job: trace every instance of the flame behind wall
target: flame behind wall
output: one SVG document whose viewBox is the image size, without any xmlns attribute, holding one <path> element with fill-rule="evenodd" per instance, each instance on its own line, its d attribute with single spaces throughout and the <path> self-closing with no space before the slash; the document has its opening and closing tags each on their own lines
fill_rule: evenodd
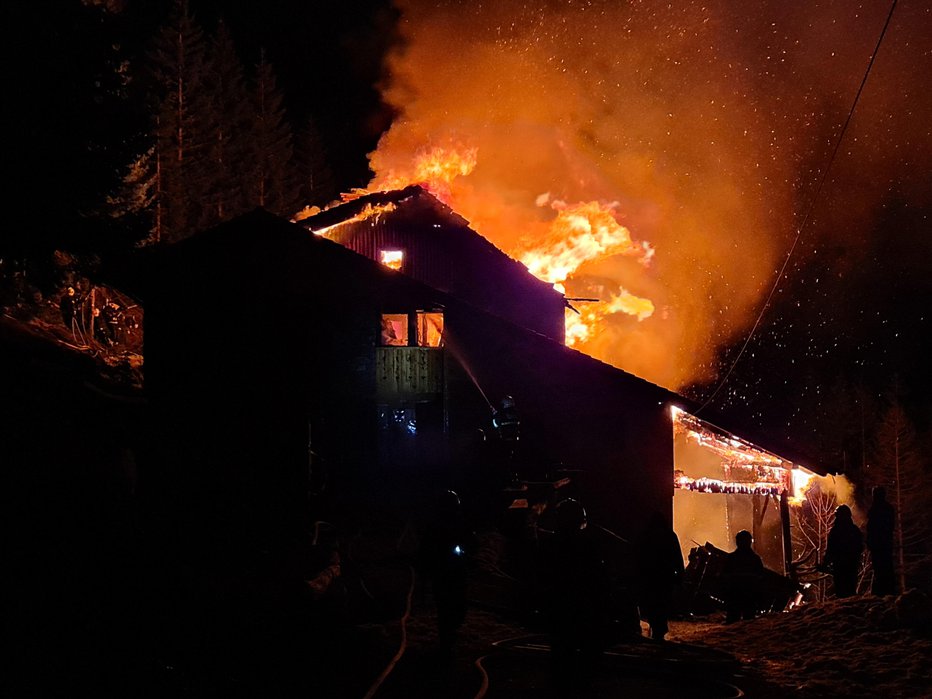
<svg viewBox="0 0 932 699">
<path fill-rule="evenodd" d="M 567 333 L 581 350 L 671 389 L 713 377 L 715 352 L 748 328 L 792 239 L 800 207 L 797 196 L 810 191 L 836 132 L 857 86 L 883 19 L 883 8 L 845 16 L 840 24 L 829 15 L 838 9 L 805 6 L 792 18 L 782 3 L 763 2 L 753 11 L 727 2 L 662 4 L 605 2 L 565 3 L 430 3 L 401 1 L 403 46 L 390 58 L 383 96 L 400 114 L 370 157 L 374 190 L 424 180 L 487 239 L 526 264 L 537 255 L 558 256 L 553 240 L 566 213 L 579 207 L 596 208 L 628 233 L 621 246 L 583 246 L 586 254 L 547 281 L 562 283 L 568 296 L 600 298 L 603 304 L 576 304 L 593 318 L 591 328 Z M 864 218 L 877 201 L 876 191 L 846 207 L 848 213 L 822 216 L 836 228 Z M 875 167 L 889 169 L 890 159 L 877 141 L 853 147 Z M 415 172 L 415 161 L 450 160 L 452 168 Z M 864 106 L 868 116 L 886 108 L 882 98 Z M 859 165 L 853 177 L 866 188 L 872 186 Z"/>
</svg>

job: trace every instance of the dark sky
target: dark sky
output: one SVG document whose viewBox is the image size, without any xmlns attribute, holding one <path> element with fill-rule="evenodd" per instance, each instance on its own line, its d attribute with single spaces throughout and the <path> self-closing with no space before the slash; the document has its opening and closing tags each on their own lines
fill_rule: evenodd
<svg viewBox="0 0 932 699">
<path fill-rule="evenodd" d="M 191 0 L 192 11 L 203 25 L 211 28 L 220 16 L 227 22 L 245 64 L 254 65 L 261 49 L 265 49 L 268 59 L 274 66 L 289 109 L 295 119 L 312 116 L 325 135 L 333 169 L 344 188 L 364 186 L 369 180 L 367 153 L 374 149 L 381 135 L 391 123 L 394 111 L 381 101 L 378 86 L 383 74 L 383 56 L 399 40 L 396 30 L 398 12 L 388 0 L 352 0 L 348 2 L 309 2 L 301 0 L 278 0 L 274 2 L 224 2 L 220 0 Z"/>
</svg>

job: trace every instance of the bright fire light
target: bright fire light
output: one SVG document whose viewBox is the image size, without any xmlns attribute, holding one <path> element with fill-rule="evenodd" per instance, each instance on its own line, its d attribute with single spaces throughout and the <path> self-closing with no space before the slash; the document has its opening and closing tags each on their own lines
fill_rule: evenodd
<svg viewBox="0 0 932 699">
<path fill-rule="evenodd" d="M 404 252 L 400 250 L 382 250 L 380 253 L 380 263 L 393 270 L 398 271 L 402 268 L 404 257 Z"/>
<path fill-rule="evenodd" d="M 470 174 L 476 166 L 477 158 L 477 149 L 463 146 L 444 147 L 437 146 L 422 150 L 415 155 L 410 172 L 401 172 L 389 171 L 385 176 L 380 178 L 375 186 L 370 186 L 369 191 L 401 189 L 414 183 L 423 186 L 445 203 L 450 204 L 452 199 L 451 184 L 458 177 Z"/>
<path fill-rule="evenodd" d="M 674 473 L 674 486 L 678 488 L 708 493 L 781 495 L 787 493 L 790 504 L 799 505 L 805 500 L 805 494 L 815 474 L 797 465 L 736 436 L 723 431 L 675 406 L 670 407 L 675 432 L 717 454 L 722 464 L 723 479 L 691 478 L 681 469 Z"/>
<path fill-rule="evenodd" d="M 627 228 L 619 223 L 619 204 L 615 202 L 583 201 L 573 204 L 551 199 L 550 194 L 541 194 L 534 199 L 537 207 L 549 206 L 557 214 L 548 223 L 543 234 L 505 249 L 506 253 L 521 261 L 536 277 L 552 284 L 559 292 L 566 293 L 565 285 L 581 267 L 619 256 L 633 257 L 644 268 L 648 267 L 656 251 L 647 241 L 635 241 Z M 478 164 L 478 149 L 460 144 L 419 150 L 406 170 L 392 169 L 375 179 L 368 189 L 343 197 L 350 198 L 369 192 L 392 189 L 400 189 L 412 184 L 419 184 L 450 206 L 457 208 L 455 180 L 470 175 Z M 655 310 L 653 302 L 619 285 L 614 289 L 604 290 L 597 302 L 588 302 L 585 311 L 579 314 L 568 311 L 566 315 L 566 344 L 576 345 L 597 336 L 609 319 L 619 314 L 634 317 L 640 322 L 652 316 Z M 481 234 L 483 226 L 474 223 Z"/>
<path fill-rule="evenodd" d="M 359 213 L 352 217 L 332 225 L 312 230 L 313 234 L 318 236 L 327 237 L 336 229 L 350 223 L 359 222 L 371 219 L 378 221 L 381 215 L 396 210 L 396 204 L 389 202 L 384 204 L 367 204 Z M 352 194 L 344 195 L 347 200 L 358 198 L 366 192 L 358 191 Z"/>
</svg>

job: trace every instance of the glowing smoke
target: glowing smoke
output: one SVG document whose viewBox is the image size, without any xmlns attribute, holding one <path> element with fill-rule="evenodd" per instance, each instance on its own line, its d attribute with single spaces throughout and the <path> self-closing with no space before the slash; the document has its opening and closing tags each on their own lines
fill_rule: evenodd
<svg viewBox="0 0 932 699">
<path fill-rule="evenodd" d="M 568 296 L 599 297 L 608 303 L 583 311 L 602 314 L 601 331 L 576 345 L 583 351 L 672 389 L 714 375 L 715 351 L 746 330 L 771 283 L 801 215 L 801 203 L 812 190 L 861 77 L 885 15 L 883 6 L 858 13 L 809 5 L 787 10 L 784 3 L 671 3 L 567 2 L 467 4 L 401 1 L 403 46 L 391 58 L 383 97 L 401 113 L 370 158 L 375 188 L 411 178 L 414 155 L 443 148 L 471 153 L 470 168 L 446 183 L 445 199 L 484 236 L 519 260 L 546 240 L 558 211 L 540 204 L 542 195 L 569 205 L 602 201 L 639 246 L 647 242 L 657 251 L 650 264 L 625 251 L 598 256 L 571 272 L 564 283 Z M 823 210 L 822 219 L 839 232 L 867 219 L 891 184 L 878 184 L 877 172 L 903 162 L 882 137 L 868 140 L 854 132 L 847 157 L 856 165 L 840 166 L 837 180 L 858 194 L 850 205 Z M 892 91 L 866 93 L 860 116 L 865 129 L 881 118 L 887 140 L 905 132 L 893 110 L 910 84 L 922 84 L 893 26 L 885 58 L 874 70 L 899 75 Z M 619 298 L 652 303 L 615 312 Z M 913 148 L 911 156 L 927 166 L 929 149 Z"/>
</svg>

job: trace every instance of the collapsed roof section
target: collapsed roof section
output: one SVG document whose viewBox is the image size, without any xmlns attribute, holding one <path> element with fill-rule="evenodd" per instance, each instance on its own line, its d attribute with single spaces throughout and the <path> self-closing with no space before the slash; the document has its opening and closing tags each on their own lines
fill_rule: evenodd
<svg viewBox="0 0 932 699">
<path fill-rule="evenodd" d="M 419 185 L 413 185 L 402 189 L 365 195 L 295 222 L 317 235 L 325 237 L 443 292 L 449 293 L 483 310 L 561 342 L 565 340 L 564 296 L 550 284 L 533 276 L 523 264 L 511 258 L 470 227 L 468 222 Z"/>
</svg>

